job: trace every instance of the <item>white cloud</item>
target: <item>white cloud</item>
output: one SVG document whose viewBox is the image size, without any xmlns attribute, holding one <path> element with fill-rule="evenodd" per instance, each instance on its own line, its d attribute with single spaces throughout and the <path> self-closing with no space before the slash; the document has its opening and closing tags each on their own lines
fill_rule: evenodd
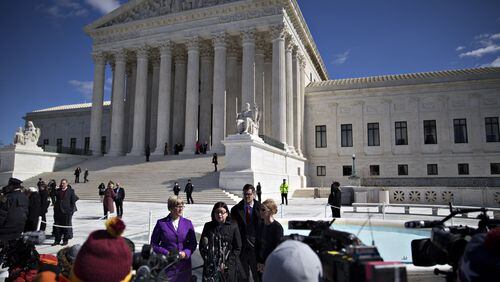
<svg viewBox="0 0 500 282">
<path fill-rule="evenodd" d="M 333 59 L 332 64 L 336 65 L 340 65 L 345 63 L 349 57 L 350 51 L 351 50 L 348 50 L 343 53 L 339 54 L 335 54 Z"/>
<path fill-rule="evenodd" d="M 106 14 L 117 8 L 121 5 L 119 1 L 117 0 L 85 0 L 85 2 L 93 8 L 104 14 Z"/>
<path fill-rule="evenodd" d="M 85 99 L 92 99 L 93 83 L 92 81 L 85 81 L 71 80 L 67 82 L 71 85 L 79 92 L 83 95 Z"/>
<path fill-rule="evenodd" d="M 500 45 L 493 44 L 486 47 L 481 48 L 471 51 L 463 53 L 462 53 L 458 56 L 463 57 L 474 57 L 478 58 L 483 56 L 487 54 L 495 53 L 499 51 L 500 51 Z"/>
<path fill-rule="evenodd" d="M 465 46 L 458 46 L 456 49 L 456 51 L 461 51 L 465 49 Z"/>
<path fill-rule="evenodd" d="M 493 40 L 500 40 L 500 33 L 496 33 L 498 34 L 494 34 L 490 36 L 490 39 Z"/>
<path fill-rule="evenodd" d="M 482 65 L 482 67 L 500 67 L 500 57 L 497 57 L 494 61 L 488 64 Z"/>
<path fill-rule="evenodd" d="M 37 8 L 54 17 L 58 18 L 62 18 L 77 17 L 84 16 L 88 14 L 88 10 L 84 7 L 76 0 L 54 0 L 47 4 L 42 4 Z"/>
</svg>

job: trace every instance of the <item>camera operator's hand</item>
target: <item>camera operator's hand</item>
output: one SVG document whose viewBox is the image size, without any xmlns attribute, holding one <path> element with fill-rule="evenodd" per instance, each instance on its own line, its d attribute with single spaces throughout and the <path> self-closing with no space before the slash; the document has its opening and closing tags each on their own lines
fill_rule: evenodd
<svg viewBox="0 0 500 282">
<path fill-rule="evenodd" d="M 187 256 L 185 252 L 184 251 L 180 251 L 179 254 L 179 259 L 183 259 L 187 258 Z"/>
<path fill-rule="evenodd" d="M 265 272 L 264 271 L 264 264 L 258 263 L 257 264 L 257 271 L 261 273 Z"/>
</svg>

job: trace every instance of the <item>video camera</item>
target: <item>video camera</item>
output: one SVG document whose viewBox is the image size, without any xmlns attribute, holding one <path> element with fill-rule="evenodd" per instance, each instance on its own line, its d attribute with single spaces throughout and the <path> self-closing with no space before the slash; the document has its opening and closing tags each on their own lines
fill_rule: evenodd
<svg viewBox="0 0 500 282">
<path fill-rule="evenodd" d="M 485 233 L 494 228 L 500 226 L 500 220 L 489 219 L 486 208 L 462 208 L 454 208 L 450 202 L 450 214 L 441 220 L 431 221 L 409 221 L 405 223 L 405 228 L 432 228 L 430 238 L 412 240 L 411 244 L 413 264 L 417 266 L 426 266 L 443 265 L 447 264 L 453 267 L 451 272 L 444 272 L 437 269 L 435 271 L 436 275 L 442 274 L 446 275 L 447 281 L 455 281 L 458 268 L 459 262 L 469 241 L 474 234 Z M 477 218 L 479 219 L 477 228 L 459 225 L 460 226 L 446 226 L 445 222 L 459 214 L 466 214 L 473 212 L 480 212 Z"/>
<path fill-rule="evenodd" d="M 301 241 L 309 246 L 319 257 L 323 267 L 323 280 L 335 282 L 368 281 L 399 281 L 403 282 L 407 281 L 406 274 L 406 269 L 404 265 L 399 263 L 384 262 L 378 251 L 377 247 L 364 245 L 358 237 L 351 233 L 336 230 L 330 228 L 334 220 L 330 221 L 289 221 L 288 225 L 288 229 L 312 230 L 308 236 L 304 236 L 296 234 L 285 236 L 285 239 L 291 239 Z"/>
<path fill-rule="evenodd" d="M 45 239 L 45 235 L 43 231 L 35 231 L 29 232 L 22 233 L 18 239 L 11 241 L 1 243 L 0 250 L 0 265 L 4 268 L 15 269 L 13 268 L 26 269 L 32 269 L 37 267 L 39 260 L 39 255 L 36 250 L 35 245 L 43 243 Z"/>
<path fill-rule="evenodd" d="M 155 253 L 152 249 L 151 245 L 147 244 L 142 246 L 141 252 L 137 252 L 133 254 L 133 263 L 132 268 L 137 271 L 133 281 L 167 281 L 166 272 L 167 269 L 175 264 L 179 261 L 179 251 L 177 250 L 170 251 L 170 253 L 166 256 L 162 254 Z"/>
</svg>

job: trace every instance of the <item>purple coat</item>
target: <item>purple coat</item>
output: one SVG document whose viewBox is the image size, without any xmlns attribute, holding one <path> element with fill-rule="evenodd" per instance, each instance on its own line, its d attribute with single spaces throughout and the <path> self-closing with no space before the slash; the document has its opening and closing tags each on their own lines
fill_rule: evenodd
<svg viewBox="0 0 500 282">
<path fill-rule="evenodd" d="M 178 230 L 176 231 L 172 223 L 171 215 L 159 220 L 154 228 L 151 239 L 151 244 L 155 252 L 167 255 L 169 251 L 174 250 L 182 251 L 186 253 L 187 258 L 179 261 L 178 263 L 168 269 L 167 272 L 168 281 L 177 281 L 179 282 L 190 281 L 191 275 L 191 255 L 196 250 L 197 244 L 194 228 L 192 222 L 186 218 L 180 217 L 179 221 Z"/>
</svg>

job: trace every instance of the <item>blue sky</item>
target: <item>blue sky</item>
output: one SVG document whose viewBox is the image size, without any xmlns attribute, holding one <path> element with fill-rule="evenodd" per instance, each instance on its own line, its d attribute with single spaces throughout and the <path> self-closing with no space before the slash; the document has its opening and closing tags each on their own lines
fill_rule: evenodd
<svg viewBox="0 0 500 282">
<path fill-rule="evenodd" d="M 330 74 L 330 79 L 453 69 L 487 66 L 500 66 L 500 1 L 495 0 L 297 0 Z M 0 6 L 0 100 L 2 107 L 0 114 L 0 143 L 10 144 L 15 129 L 23 124 L 22 116 L 27 112 L 57 105 L 90 102 L 93 74 L 93 63 L 91 57 L 91 40 L 83 31 L 83 27 L 119 5 L 123 0 L 1 0 Z M 109 96 L 109 80 L 106 87 Z"/>
</svg>

